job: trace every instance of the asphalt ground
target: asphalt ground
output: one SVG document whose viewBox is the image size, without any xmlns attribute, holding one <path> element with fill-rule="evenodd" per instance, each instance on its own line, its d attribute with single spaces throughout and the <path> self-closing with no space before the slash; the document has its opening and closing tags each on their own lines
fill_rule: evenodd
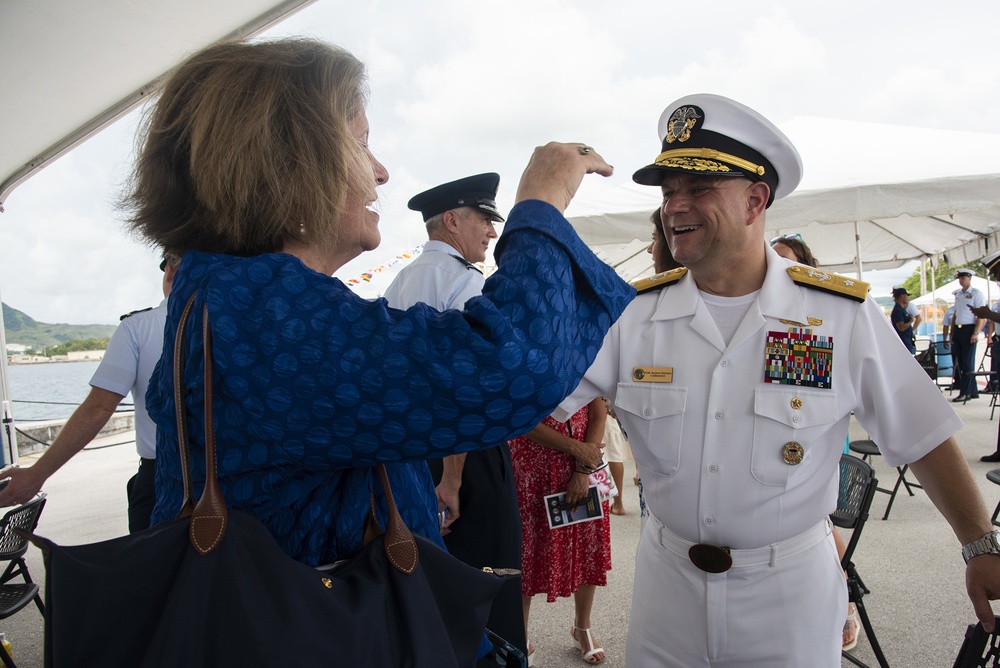
<svg viewBox="0 0 1000 668">
<path fill-rule="evenodd" d="M 968 625 L 975 619 L 964 589 L 964 566 L 958 541 L 922 491 L 916 489 L 913 497 L 899 491 L 888 521 L 881 520 L 889 496 L 877 493 L 854 560 L 871 593 L 864 599 L 882 647 L 892 668 L 951 667 Z M 47 503 L 36 532 L 62 544 L 90 543 L 126 533 L 125 482 L 134 472 L 138 461 L 132 444 L 110 445 L 126 439 L 114 435 L 90 445 L 46 483 Z M 640 528 L 637 488 L 631 483 L 632 465 L 628 463 L 623 487 L 627 516 L 612 516 L 612 564 L 607 587 L 598 589 L 592 623 L 595 640 L 604 646 L 607 656 L 604 666 L 623 666 L 633 575 L 633 559 Z M 540 668 L 582 666 L 579 654 L 573 647 L 568 633 L 573 620 L 572 598 L 548 604 L 541 595 L 533 602 L 529 635 L 536 648 L 534 665 Z M 966 424 L 957 436 L 990 513 L 1000 498 L 1000 488 L 985 479 L 986 472 L 1000 465 L 979 462 L 979 456 L 995 451 L 1000 408 L 991 422 L 989 394 L 954 408 Z M 12 617 L 0 621 L 0 628 L 12 643 L 15 661 L 22 668 L 43 667 L 43 620 L 35 607 L 30 605 Z M 882 486 L 893 486 L 897 473 L 877 456 L 873 464 Z M 29 569 L 35 581 L 45 581 L 40 552 L 32 546 L 27 555 Z M 854 656 L 874 666 L 874 658 L 863 632 Z M 114 628 L 110 628 L 93 642 L 113 642 Z M 776 642 L 795 629 L 773 629 Z M 856 424 L 851 428 L 851 440 L 866 437 Z M 28 466 L 31 456 L 20 462 Z"/>
</svg>

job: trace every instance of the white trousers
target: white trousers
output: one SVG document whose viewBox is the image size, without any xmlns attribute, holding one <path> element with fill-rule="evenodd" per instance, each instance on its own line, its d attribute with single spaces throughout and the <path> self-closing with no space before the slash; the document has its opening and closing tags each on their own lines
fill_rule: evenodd
<svg viewBox="0 0 1000 668">
<path fill-rule="evenodd" d="M 842 629 L 847 610 L 846 584 L 828 522 L 774 546 L 750 551 L 734 551 L 734 565 L 725 573 L 711 574 L 694 567 L 687 555 L 688 542 L 671 533 L 652 515 L 644 527 L 637 553 L 633 597 L 627 647 L 628 668 L 840 668 L 841 660 Z"/>
</svg>

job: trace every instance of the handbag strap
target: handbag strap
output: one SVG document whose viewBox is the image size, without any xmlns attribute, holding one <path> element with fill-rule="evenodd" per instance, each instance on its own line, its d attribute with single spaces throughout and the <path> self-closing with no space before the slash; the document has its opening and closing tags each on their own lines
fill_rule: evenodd
<svg viewBox="0 0 1000 668">
<path fill-rule="evenodd" d="M 213 417 L 213 399 L 211 333 L 206 303 L 202 308 L 202 319 L 204 367 L 204 400 L 206 475 L 202 496 L 191 511 L 190 506 L 193 501 L 186 424 L 187 413 L 184 398 L 184 384 L 183 363 L 186 325 L 195 300 L 194 293 L 186 305 L 178 325 L 174 351 L 174 384 L 175 412 L 178 425 L 178 437 L 184 490 L 181 517 L 190 512 L 191 518 L 189 533 L 192 546 L 203 556 L 211 552 L 221 541 L 225 533 L 228 512 L 218 480 L 216 447 Z M 384 464 L 379 464 L 375 468 L 386 499 L 388 518 L 384 541 L 384 549 L 391 564 L 401 572 L 409 574 L 415 570 L 418 560 L 418 552 L 415 539 L 398 511 Z"/>
</svg>

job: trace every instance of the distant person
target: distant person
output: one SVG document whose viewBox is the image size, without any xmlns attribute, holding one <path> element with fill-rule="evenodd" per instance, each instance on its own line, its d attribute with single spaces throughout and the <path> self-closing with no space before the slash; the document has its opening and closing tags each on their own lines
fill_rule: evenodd
<svg viewBox="0 0 1000 668">
<path fill-rule="evenodd" d="M 1000 301 L 991 308 L 983 306 L 969 308 L 975 317 L 989 320 L 990 332 L 995 331 L 995 324 L 1000 322 Z M 981 262 L 986 268 L 990 278 L 1000 282 L 1000 250 L 983 258 Z M 991 463 L 1000 462 L 1000 423 L 998 423 L 998 433 L 996 449 L 994 453 L 980 457 L 980 461 Z M 996 372 L 997 359 L 1000 352 L 1000 344 L 994 341 L 995 336 L 991 336 L 993 371 Z M 991 383 L 996 381 L 995 377 L 991 376 Z"/>
<path fill-rule="evenodd" d="M 770 239 L 770 244 L 777 254 L 787 259 L 812 267 L 818 266 L 818 263 L 810 249 L 803 240 L 800 233 L 792 233 Z"/>
<path fill-rule="evenodd" d="M 495 203 L 500 177 L 495 172 L 468 177 L 440 185 L 415 195 L 407 204 L 410 209 L 421 213 L 428 236 L 423 252 L 397 275 L 384 294 L 389 306 L 403 310 L 422 302 L 439 311 L 462 309 L 469 299 L 481 295 L 485 280 L 483 273 L 476 265 L 485 261 L 489 244 L 497 235 L 495 224 L 505 222 Z M 429 468 L 435 485 L 434 510 L 446 512 L 441 528 L 447 550 L 462 561 L 477 568 L 521 569 L 521 526 L 509 447 L 506 441 L 494 447 L 410 464 Z M 494 602 L 487 627 L 527 654 L 522 617 L 520 577 L 513 577 L 503 586 Z"/>
<path fill-rule="evenodd" d="M 985 296 L 976 288 L 971 286 L 972 270 L 965 268 L 957 270 L 955 274 L 961 287 L 955 291 L 955 324 L 953 330 L 953 356 L 959 382 L 959 395 L 952 399 L 953 402 L 963 402 L 978 398 L 979 394 L 977 383 L 974 375 L 977 343 L 985 323 L 985 318 L 976 315 L 976 310 L 986 306 Z"/>
<path fill-rule="evenodd" d="M 167 301 L 179 259 L 167 254 L 161 262 L 163 301 L 156 307 L 122 315 L 120 324 L 113 334 L 103 358 L 90 381 L 92 388 L 87 397 L 70 417 L 56 438 L 39 459 L 30 467 L 6 469 L 2 474 L 11 480 L 0 494 L 0 506 L 24 503 L 37 494 L 47 479 L 96 437 L 112 416 L 122 400 L 130 393 L 134 401 L 136 446 L 140 459 L 137 473 L 127 482 L 129 532 L 133 533 L 148 528 L 155 500 L 154 485 L 156 449 L 156 427 L 146 411 L 145 398 L 148 381 L 162 353 Z"/>
<path fill-rule="evenodd" d="M 564 422 L 548 417 L 528 433 L 510 442 L 522 523 L 522 587 L 523 619 L 526 637 L 532 596 L 545 592 L 548 602 L 572 595 L 574 599 L 574 620 L 570 630 L 574 645 L 581 653 L 582 661 L 597 665 L 605 660 L 605 651 L 594 638 L 591 629 L 591 617 L 597 586 L 605 586 L 611 565 L 609 502 L 602 501 L 602 518 L 551 529 L 548 523 L 545 496 L 565 492 L 565 502 L 573 503 L 586 497 L 590 486 L 589 473 L 600 464 L 602 440 L 607 413 L 604 398 L 597 398 L 577 411 Z M 529 643 L 529 663 L 535 647 Z"/>
<path fill-rule="evenodd" d="M 916 354 L 914 338 L 914 323 L 915 319 L 908 309 L 909 303 L 909 294 L 906 288 L 897 285 L 892 291 L 894 303 L 890 318 L 892 325 L 903 344 L 912 355 Z"/>
<path fill-rule="evenodd" d="M 942 340 L 945 348 L 952 348 L 953 333 L 955 314 L 955 305 L 953 304 L 946 309 L 942 318 Z"/>
<path fill-rule="evenodd" d="M 683 266 L 673 256 L 665 239 L 660 210 L 658 209 L 651 213 L 650 220 L 653 226 L 651 243 L 647 248 L 647 252 L 651 254 L 654 264 L 654 271 L 658 274 L 663 273 Z"/>
<path fill-rule="evenodd" d="M 623 486 L 624 476 L 624 463 L 627 459 L 631 459 L 631 452 L 627 441 L 611 406 L 606 402 L 608 412 L 603 439 L 605 446 L 605 456 L 612 479 L 617 490 L 617 494 L 610 501 L 610 513 L 614 515 L 625 515 Z"/>
</svg>

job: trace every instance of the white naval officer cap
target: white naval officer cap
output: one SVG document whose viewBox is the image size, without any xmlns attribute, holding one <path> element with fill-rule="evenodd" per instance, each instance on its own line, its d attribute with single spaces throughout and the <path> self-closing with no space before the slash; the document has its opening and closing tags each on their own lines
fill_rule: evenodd
<svg viewBox="0 0 1000 668">
<path fill-rule="evenodd" d="M 778 128 L 756 111 L 734 100 L 714 94 L 696 94 L 680 98 L 668 106 L 660 116 L 658 127 L 662 150 L 653 163 L 634 172 L 633 180 L 642 185 L 661 186 L 666 172 L 713 174 L 719 176 L 737 176 L 765 182 L 771 189 L 769 204 L 791 193 L 801 181 L 803 170 L 801 158 L 791 141 Z"/>
<path fill-rule="evenodd" d="M 988 273 L 993 271 L 1000 266 L 1000 250 L 984 257 L 980 261 L 985 267 Z"/>
<path fill-rule="evenodd" d="M 971 277 L 974 276 L 974 272 L 970 269 L 966 268 L 961 268 L 956 270 L 955 274 L 955 278 L 963 276 L 967 276 Z"/>
</svg>

